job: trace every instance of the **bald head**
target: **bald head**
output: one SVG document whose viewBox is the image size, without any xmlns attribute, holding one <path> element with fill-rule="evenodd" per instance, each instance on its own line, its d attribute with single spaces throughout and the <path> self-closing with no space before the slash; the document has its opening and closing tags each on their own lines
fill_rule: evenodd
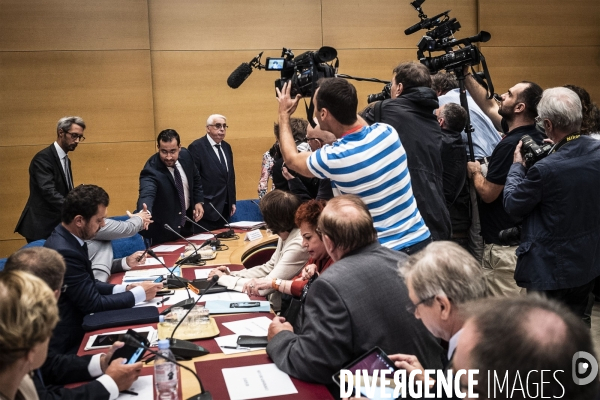
<svg viewBox="0 0 600 400">
<path fill-rule="evenodd" d="M 323 235 L 326 235 L 335 248 L 342 251 L 342 254 L 361 248 L 376 241 L 377 235 L 373 225 L 373 220 L 367 207 L 357 195 L 341 195 L 330 200 L 320 216 L 318 226 Z"/>
<path fill-rule="evenodd" d="M 312 151 L 315 151 L 323 146 L 327 144 L 331 144 L 337 140 L 334 134 L 330 132 L 321 129 L 318 122 L 314 128 L 309 124 L 307 128 L 307 132 L 306 134 L 307 140 L 310 146 Z"/>
</svg>

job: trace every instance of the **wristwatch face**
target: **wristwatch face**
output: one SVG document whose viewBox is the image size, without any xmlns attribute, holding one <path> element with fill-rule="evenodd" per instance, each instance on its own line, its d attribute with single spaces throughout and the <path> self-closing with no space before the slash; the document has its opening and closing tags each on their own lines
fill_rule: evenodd
<svg viewBox="0 0 600 400">
<path fill-rule="evenodd" d="M 279 278 L 275 280 L 277 281 L 275 282 L 277 286 L 280 286 L 282 281 L 283 280 Z"/>
</svg>

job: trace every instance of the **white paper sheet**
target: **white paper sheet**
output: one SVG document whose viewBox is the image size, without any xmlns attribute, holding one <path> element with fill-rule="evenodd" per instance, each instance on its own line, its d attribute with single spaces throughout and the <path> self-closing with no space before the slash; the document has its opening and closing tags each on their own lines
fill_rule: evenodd
<svg viewBox="0 0 600 400">
<path fill-rule="evenodd" d="M 150 399 L 154 399 L 154 390 L 153 375 L 146 375 L 144 376 L 140 376 L 132 385 L 128 390 L 139 394 L 136 396 L 128 394 L 120 393 L 117 399 L 120 400 L 131 400 Z"/>
<path fill-rule="evenodd" d="M 249 296 L 243 293 L 235 292 L 222 292 L 220 293 L 216 293 L 208 294 L 204 295 L 202 299 L 203 301 L 212 300 L 216 300 L 239 301 L 250 301 Z"/>
<path fill-rule="evenodd" d="M 231 400 L 244 400 L 285 395 L 299 393 L 288 375 L 277 368 L 275 364 L 264 364 L 252 366 L 233 368 L 224 368 L 222 371 L 224 378 Z"/>
<path fill-rule="evenodd" d="M 182 289 L 176 289 L 175 291 L 174 289 L 174 294 L 167 297 L 171 297 L 165 302 L 164 301 L 164 305 L 169 306 L 173 305 L 181 301 L 188 299 L 188 294 L 186 290 Z M 190 294 L 193 299 L 197 299 L 198 296 L 193 293 L 194 292 L 190 291 Z"/>
<path fill-rule="evenodd" d="M 210 268 L 206 268 L 208 269 L 196 269 L 195 272 L 195 278 L 198 279 L 207 279 L 208 277 L 209 272 L 213 269 Z"/>
<path fill-rule="evenodd" d="M 159 252 L 173 252 L 181 248 L 185 247 L 185 245 L 160 245 L 154 248 L 153 247 L 153 251 L 158 253 Z"/>
<path fill-rule="evenodd" d="M 188 240 L 193 241 L 191 240 L 203 241 L 215 238 L 213 234 L 204 233 L 206 234 L 200 234 L 193 236 L 189 237 Z"/>
<path fill-rule="evenodd" d="M 223 323 L 223 325 L 236 334 L 241 335 L 263 336 L 267 336 L 268 332 L 268 328 L 272 320 L 264 316 L 262 317 L 253 318 L 230 322 Z"/>
<path fill-rule="evenodd" d="M 224 354 L 230 354 L 246 352 L 252 351 L 260 349 L 264 349 L 267 347 L 258 347 L 237 349 L 233 349 L 223 348 L 225 346 L 237 347 L 237 340 L 239 335 L 235 334 L 233 335 L 229 335 L 216 337 L 215 340 Z"/>
<path fill-rule="evenodd" d="M 264 224 L 264 221 L 237 221 L 239 222 L 230 223 L 231 228 L 248 229 L 253 228 Z"/>
</svg>

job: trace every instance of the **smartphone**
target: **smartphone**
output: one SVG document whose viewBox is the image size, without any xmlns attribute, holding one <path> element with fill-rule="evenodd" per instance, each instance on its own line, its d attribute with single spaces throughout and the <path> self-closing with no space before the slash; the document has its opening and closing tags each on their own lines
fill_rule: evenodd
<svg viewBox="0 0 600 400">
<path fill-rule="evenodd" d="M 264 69 L 271 71 L 278 71 L 283 69 L 285 64 L 285 59 L 283 58 L 273 58 L 267 57 L 266 60 L 266 68 Z"/>
<path fill-rule="evenodd" d="M 260 302 L 256 301 L 257 302 L 242 302 L 230 303 L 230 308 L 249 308 L 260 307 Z"/>
<path fill-rule="evenodd" d="M 394 362 L 390 360 L 386 354 L 378 347 L 375 347 L 343 368 L 350 371 L 355 378 L 357 369 L 362 371 L 367 370 L 372 378 L 374 371 L 378 370 L 380 371 L 385 370 L 389 371 L 386 379 L 390 380 L 384 388 L 387 398 L 392 398 L 395 388 L 393 380 L 393 374 L 399 368 L 396 368 Z M 351 397 L 365 397 L 371 399 L 379 399 L 381 395 L 381 383 L 378 377 L 378 381 L 374 391 L 374 397 L 368 397 L 364 385 L 361 385 L 361 394 L 354 393 Z M 332 376 L 333 381 L 340 387 L 341 382 L 341 374 L 339 371 Z"/>
<path fill-rule="evenodd" d="M 156 297 L 166 296 L 168 295 L 172 295 L 174 294 L 174 290 L 164 289 L 165 290 L 160 290 L 156 293 Z"/>
<path fill-rule="evenodd" d="M 98 334 L 91 347 L 92 348 L 96 348 L 109 347 L 117 341 L 123 341 L 124 334 Z M 148 332 L 136 332 L 136 334 L 140 336 L 147 342 Z"/>
<path fill-rule="evenodd" d="M 160 276 L 156 278 L 153 282 L 155 283 L 159 283 L 164 281 L 164 277 L 162 276 Z"/>
<path fill-rule="evenodd" d="M 126 358 L 126 364 L 134 364 L 142 358 L 145 353 L 145 349 L 132 346 L 125 344 L 124 346 L 116 350 L 113 355 L 109 361 L 109 365 L 114 359 L 122 358 Z M 146 346 L 149 347 L 150 344 L 147 339 L 147 335 L 145 337 L 130 328 L 126 333 L 132 336 Z"/>
</svg>

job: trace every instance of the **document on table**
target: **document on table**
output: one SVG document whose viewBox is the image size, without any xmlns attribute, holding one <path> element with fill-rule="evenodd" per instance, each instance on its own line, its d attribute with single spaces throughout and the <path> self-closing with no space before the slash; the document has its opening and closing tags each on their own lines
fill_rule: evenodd
<svg viewBox="0 0 600 400">
<path fill-rule="evenodd" d="M 158 276 L 168 275 L 167 269 L 163 268 L 152 268 L 150 269 L 138 269 L 126 271 L 126 272 L 123 278 L 123 283 L 129 283 L 133 282 L 155 280 Z M 176 275 L 180 275 L 180 267 L 176 267 L 169 269 Z"/>
<path fill-rule="evenodd" d="M 230 291 L 228 292 L 224 292 L 207 294 L 203 296 L 202 300 L 208 301 L 209 300 L 222 300 L 238 302 L 250 301 L 249 296 L 243 293 Z"/>
<path fill-rule="evenodd" d="M 243 302 L 238 301 L 234 302 L 226 300 L 207 300 L 205 306 L 207 308 L 208 308 L 211 314 L 226 314 L 246 312 L 270 312 L 270 305 L 269 301 L 252 301 L 249 303 L 256 303 L 251 307 L 235 307 Z"/>
<path fill-rule="evenodd" d="M 160 252 L 173 252 L 185 246 L 186 245 L 180 244 L 182 245 L 160 245 L 152 249 L 153 251 L 157 253 Z"/>
<path fill-rule="evenodd" d="M 231 228 L 248 229 L 257 228 L 265 224 L 264 221 L 240 221 L 232 223 L 229 224 Z"/>
<path fill-rule="evenodd" d="M 146 375 L 144 376 L 139 376 L 138 378 L 132 385 L 128 390 L 132 392 L 136 393 L 136 395 L 128 394 L 121 392 L 117 398 L 119 400 L 129 400 L 150 399 L 154 398 L 154 392 L 153 375 Z"/>
<path fill-rule="evenodd" d="M 195 272 L 195 278 L 198 279 L 207 279 L 208 277 L 209 272 L 213 269 L 209 268 L 205 268 L 207 269 L 197 269 L 193 272 Z"/>
<path fill-rule="evenodd" d="M 240 349 L 234 349 L 224 348 L 223 346 L 233 347 L 237 347 L 237 340 L 239 336 L 238 334 L 233 334 L 235 335 L 230 335 L 215 337 L 215 340 L 224 354 L 232 354 L 236 353 L 247 352 L 261 349 L 265 349 L 267 347 L 253 347 L 251 348 L 243 347 Z"/>
<path fill-rule="evenodd" d="M 288 374 L 285 373 L 278 369 L 275 364 L 265 364 L 252 366 L 232 368 L 224 368 L 222 371 L 229 395 L 232 400 L 246 400 L 260 398 L 293 394 L 298 392 Z"/>
<path fill-rule="evenodd" d="M 151 257 L 147 257 L 144 264 L 142 264 L 140 265 L 144 267 L 147 266 L 163 265 L 160 263 L 162 262 L 163 263 L 165 262 L 163 257 L 157 257 L 159 258 L 161 262 L 159 262 L 159 261 Z"/>
<path fill-rule="evenodd" d="M 265 316 L 261 317 L 253 318 L 230 322 L 223 323 L 224 326 L 236 334 L 240 335 L 263 336 L 267 336 L 268 332 L 268 328 L 271 322 L 271 319 Z"/>
<path fill-rule="evenodd" d="M 215 236 L 212 234 L 204 233 L 206 234 L 199 234 L 188 238 L 188 240 L 192 240 L 203 241 L 213 239 Z"/>
</svg>

